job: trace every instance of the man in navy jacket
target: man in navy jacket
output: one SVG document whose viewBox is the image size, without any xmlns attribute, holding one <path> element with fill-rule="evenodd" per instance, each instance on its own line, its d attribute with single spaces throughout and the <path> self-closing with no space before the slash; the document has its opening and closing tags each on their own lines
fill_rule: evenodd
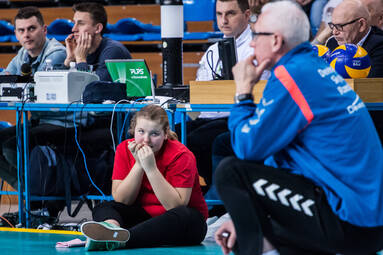
<svg viewBox="0 0 383 255">
<path fill-rule="evenodd" d="M 326 46 L 332 51 L 340 45 L 348 43 L 362 46 L 367 51 L 371 61 L 371 68 L 368 78 L 383 77 L 383 31 L 377 27 L 370 25 L 370 15 L 366 7 L 360 2 L 356 0 L 345 0 L 334 9 L 332 16 L 332 22 L 328 24 L 332 30 L 333 36 L 327 41 Z"/>
</svg>

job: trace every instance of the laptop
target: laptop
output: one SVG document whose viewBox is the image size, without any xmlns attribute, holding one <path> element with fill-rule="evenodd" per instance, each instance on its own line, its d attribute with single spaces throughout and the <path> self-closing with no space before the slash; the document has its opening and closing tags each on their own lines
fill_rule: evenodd
<svg viewBox="0 0 383 255">
<path fill-rule="evenodd" d="M 108 71 L 114 83 L 115 82 L 126 83 L 127 87 L 126 93 L 128 98 L 134 98 L 150 96 L 154 95 L 154 85 L 152 79 L 151 72 L 150 72 L 146 62 L 144 59 L 111 59 L 105 61 Z"/>
</svg>

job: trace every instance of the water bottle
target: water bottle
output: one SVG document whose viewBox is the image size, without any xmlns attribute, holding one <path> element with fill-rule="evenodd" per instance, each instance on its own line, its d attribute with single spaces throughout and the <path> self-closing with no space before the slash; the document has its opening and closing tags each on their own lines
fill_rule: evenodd
<svg viewBox="0 0 383 255">
<path fill-rule="evenodd" d="M 76 62 L 70 62 L 69 68 L 69 72 L 72 72 L 77 71 L 76 64 Z"/>
<path fill-rule="evenodd" d="M 45 71 L 52 71 L 53 69 L 52 60 L 50 59 L 46 59 L 45 64 Z"/>
</svg>

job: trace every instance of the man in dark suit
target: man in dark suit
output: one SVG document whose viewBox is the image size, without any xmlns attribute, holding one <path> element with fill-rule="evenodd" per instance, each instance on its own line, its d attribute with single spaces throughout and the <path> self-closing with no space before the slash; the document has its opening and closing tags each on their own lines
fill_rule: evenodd
<svg viewBox="0 0 383 255">
<path fill-rule="evenodd" d="M 371 17 L 366 5 L 356 0 L 345 0 L 335 8 L 332 15 L 332 22 L 328 24 L 332 30 L 333 36 L 327 41 L 326 46 L 332 51 L 339 45 L 350 43 L 360 45 L 367 51 L 371 61 L 371 68 L 368 77 L 369 78 L 383 77 L 383 31 L 375 26 L 371 26 Z M 381 141 L 383 142 L 383 111 L 369 111 L 377 130 Z"/>
<path fill-rule="evenodd" d="M 370 57 L 371 61 L 371 68 L 368 78 L 377 77 L 383 77 L 383 31 L 376 27 L 370 25 L 370 15 L 366 7 L 360 2 L 356 0 L 345 0 L 335 8 L 332 15 L 332 22 L 329 23 L 333 36 L 327 41 L 326 45 L 332 52 L 337 46 L 348 43 L 359 45 L 365 49 Z"/>
</svg>

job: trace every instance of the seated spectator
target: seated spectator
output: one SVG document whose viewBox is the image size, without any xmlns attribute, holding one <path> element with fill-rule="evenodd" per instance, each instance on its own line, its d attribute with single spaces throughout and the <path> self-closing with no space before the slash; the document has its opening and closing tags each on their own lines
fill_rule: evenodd
<svg viewBox="0 0 383 255">
<path fill-rule="evenodd" d="M 21 75 L 21 67 L 25 62 L 31 66 L 31 73 L 34 74 L 35 72 L 44 70 L 46 60 L 49 59 L 54 67 L 62 65 L 66 56 L 64 47 L 54 38 L 50 39 L 46 38 L 47 32 L 47 27 L 44 23 L 43 18 L 38 8 L 30 6 L 28 7 L 21 8 L 16 15 L 14 20 L 16 37 L 21 46 L 22 46 L 15 57 L 13 58 L 4 71 L 5 74 Z"/>
<path fill-rule="evenodd" d="M 323 10 L 321 16 L 321 21 L 320 26 L 314 39 L 313 40 L 312 44 L 319 44 L 324 45 L 327 41 L 330 36 L 331 36 L 331 30 L 328 26 L 328 23 L 331 22 L 332 18 L 332 13 L 335 7 L 340 4 L 343 0 L 329 0 L 323 8 Z"/>
<path fill-rule="evenodd" d="M 49 59 L 53 66 L 61 66 L 66 58 L 65 47 L 60 43 L 54 39 L 49 39 L 46 37 L 47 33 L 47 27 L 44 23 L 42 15 L 38 8 L 30 6 L 19 9 L 14 19 L 16 37 L 22 47 L 8 65 L 2 74 L 21 75 L 21 66 L 26 63 L 31 67 L 32 76 L 36 71 L 40 71 L 44 70 L 46 60 Z M 17 177 L 16 134 L 16 126 L 0 130 L 0 139 L 3 143 L 0 147 L 0 178 L 4 180 L 15 189 L 18 189 Z M 34 112 L 32 115 L 32 127 L 35 127 L 40 120 L 48 122 L 53 119 L 46 115 L 40 116 Z M 30 138 L 31 146 L 34 146 L 35 142 L 32 129 Z"/>
<path fill-rule="evenodd" d="M 228 131 L 224 132 L 220 132 L 217 136 L 214 137 L 211 148 L 212 152 L 211 157 L 211 172 L 212 172 L 211 176 L 214 177 L 214 173 L 217 166 L 222 159 L 227 156 L 234 155 L 234 153 L 232 150 L 230 140 L 230 135 Z M 254 23 L 256 21 L 257 17 L 260 13 L 262 6 L 270 0 L 248 0 L 249 6 L 251 12 L 250 23 Z M 205 195 L 205 199 L 218 200 L 219 198 L 214 183 L 212 179 L 210 187 Z M 214 206 L 209 212 L 210 216 L 216 216 L 214 215 L 220 216 L 224 211 L 221 206 Z M 260 79 L 267 79 L 269 72 L 266 70 Z M 250 51 L 253 55 L 253 50 Z M 249 43 L 252 41 L 250 39 Z M 250 47 L 250 44 L 247 46 Z"/>
<path fill-rule="evenodd" d="M 317 33 L 320 27 L 322 18 L 322 14 L 324 6 L 327 4 L 328 0 L 296 0 L 297 3 L 299 3 L 309 18 L 310 22 L 311 30 L 311 36 L 315 36 Z"/>
<path fill-rule="evenodd" d="M 76 133 L 75 124 L 78 132 L 78 141 L 87 158 L 88 162 L 92 159 L 98 159 L 102 154 L 112 152 L 112 137 L 109 130 L 110 120 L 109 115 L 96 115 L 79 112 L 73 114 L 65 112 L 33 112 L 29 137 L 29 144 L 30 152 L 36 145 L 45 146 L 50 146 L 70 159 L 74 164 L 79 166 L 77 170 L 84 174 L 83 158 L 78 156 L 79 149 L 74 138 Z M 121 43 L 101 37 L 107 22 L 107 15 L 103 6 L 99 4 L 82 2 L 73 6 L 75 11 L 73 33 L 66 41 L 67 45 L 66 54 L 63 46 L 54 39 L 46 42 L 57 43 L 53 49 L 48 48 L 43 54 L 52 54 L 61 51 L 60 60 L 61 65 L 76 61 L 78 70 L 89 70 L 89 66 L 93 65 L 93 70 L 103 81 L 112 81 L 105 64 L 105 59 L 131 58 L 130 53 Z M 14 128 L 0 130 L 0 137 L 3 141 L 2 152 L 4 159 L 0 158 L 1 175 L 17 190 L 17 167 L 16 132 Z M 20 30 L 26 38 L 20 36 L 21 40 L 25 40 L 25 47 L 31 47 L 39 42 L 40 38 L 45 38 L 46 26 L 28 25 L 19 22 L 17 17 L 15 25 L 24 24 Z M 37 209 L 41 207 L 47 208 L 50 216 L 57 216 L 66 204 L 62 201 L 44 201 L 42 205 L 38 202 L 34 203 L 33 208 Z M 32 71 L 41 70 L 39 66 L 34 67 L 34 62 L 32 62 Z M 112 170 L 112 164 L 104 171 L 110 171 L 107 175 L 111 176 Z M 33 36 L 34 30 L 42 32 Z M 38 63 L 42 66 L 42 62 L 37 58 Z M 16 28 L 16 36 L 20 32 Z M 72 121 L 75 117 L 76 123 Z M 57 60 L 51 63 L 56 64 Z"/>
<path fill-rule="evenodd" d="M 370 17 L 367 9 L 359 0 L 345 0 L 335 8 L 332 15 L 332 22 L 329 23 L 333 36 L 327 41 L 326 45 L 331 51 L 340 45 L 348 43 L 359 45 L 363 47 L 367 51 L 371 61 L 371 68 L 368 77 L 383 77 L 383 31 L 376 27 L 370 25 Z"/>
<path fill-rule="evenodd" d="M 383 31 L 377 27 L 370 24 L 370 14 L 365 6 L 360 1 L 354 0 L 345 0 L 335 8 L 332 17 L 332 23 L 328 23 L 332 30 L 333 37 L 328 40 L 326 46 L 332 51 L 339 45 L 350 43 L 360 45 L 367 51 L 371 61 L 371 67 L 368 78 L 374 78 L 383 77 Z M 380 140 L 383 141 L 383 112 L 379 111 L 370 111 L 370 113 L 380 137 Z"/>
<path fill-rule="evenodd" d="M 309 39 L 309 22 L 303 11 L 291 1 L 278 1 L 266 4 L 253 28 L 255 36 L 250 45 L 254 48 L 254 55 L 238 63 L 233 69 L 236 86 L 236 99 L 228 121 L 235 157 L 225 158 L 218 167 L 216 175 L 217 189 L 232 219 L 222 225 L 216 233 L 216 239 L 226 255 L 232 250 L 237 254 L 261 254 L 275 248 L 274 254 L 329 254 L 372 254 L 382 249 L 383 227 L 383 170 L 383 149 L 366 107 L 355 92 L 339 93 L 339 86 L 349 86 L 329 65 L 313 54 Z M 266 67 L 272 72 L 259 104 L 254 104 L 251 92 Z M 345 109 L 354 104 L 361 106 L 351 114 Z M 259 62 L 258 66 L 253 65 L 253 58 Z"/>
<path fill-rule="evenodd" d="M 166 111 L 159 106 L 149 105 L 137 112 L 131 121 L 130 132 L 135 137 L 121 143 L 117 148 L 114 165 L 112 193 L 114 201 L 102 203 L 93 210 L 93 219 L 97 222 L 86 222 L 81 227 L 82 232 L 87 237 L 86 250 L 110 250 L 121 248 L 154 247 L 165 245 L 197 245 L 203 240 L 207 229 L 205 221 L 208 213 L 206 204 L 203 198 L 199 183 L 199 179 L 194 156 L 184 145 L 177 141 L 175 133 L 170 130 Z"/>
<path fill-rule="evenodd" d="M 108 59 L 130 59 L 131 55 L 124 45 L 119 42 L 103 36 L 107 23 L 107 15 L 104 7 L 100 4 L 93 2 L 81 2 L 73 6 L 74 15 L 73 19 L 74 23 L 72 30 L 73 33 L 68 36 L 65 41 L 67 54 L 64 64 L 69 67 L 70 62 L 76 62 L 76 66 L 78 70 L 88 70 L 92 69 L 103 81 L 112 81 L 107 69 L 105 62 Z"/>
<path fill-rule="evenodd" d="M 193 152 L 196 157 L 199 172 L 209 187 L 212 182 L 211 148 L 214 138 L 219 134 L 227 131 L 227 112 L 202 112 L 197 119 L 187 122 L 187 147 Z M 239 61 L 244 59 L 252 54 L 252 49 L 248 46 L 251 39 L 251 32 L 249 24 L 250 13 L 248 0 L 218 0 L 216 3 L 216 14 L 218 27 L 225 37 L 234 37 L 236 41 L 237 56 Z M 203 81 L 220 79 L 222 68 L 222 62 L 219 57 L 218 48 L 218 43 L 211 45 L 200 60 L 200 67 L 197 72 L 196 80 Z M 176 134 L 181 135 L 180 125 L 176 125 Z M 267 79 L 267 73 L 265 73 L 264 79 Z"/>
</svg>

